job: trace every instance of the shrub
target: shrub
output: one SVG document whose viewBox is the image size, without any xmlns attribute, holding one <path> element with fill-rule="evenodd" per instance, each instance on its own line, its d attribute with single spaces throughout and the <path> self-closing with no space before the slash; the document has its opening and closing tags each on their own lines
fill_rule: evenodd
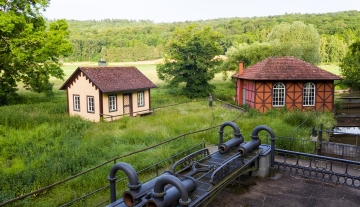
<svg viewBox="0 0 360 207">
<path fill-rule="evenodd" d="M 285 114 L 284 118 L 284 122 L 285 122 L 290 125 L 295 126 L 299 126 L 300 124 L 305 127 L 310 127 L 314 125 L 316 117 L 313 112 L 303 112 L 299 110 L 294 110 L 293 112 L 289 112 Z"/>
</svg>

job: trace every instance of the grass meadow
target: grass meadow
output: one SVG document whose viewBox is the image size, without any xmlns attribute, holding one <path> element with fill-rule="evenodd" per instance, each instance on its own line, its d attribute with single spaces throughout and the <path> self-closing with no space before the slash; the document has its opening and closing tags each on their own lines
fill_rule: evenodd
<svg viewBox="0 0 360 207">
<path fill-rule="evenodd" d="M 119 156 L 154 145 L 158 143 L 182 134 L 218 125 L 241 116 L 235 120 L 246 140 L 250 140 L 250 134 L 256 126 L 265 124 L 272 128 L 277 136 L 289 136 L 308 139 L 310 126 L 295 128 L 306 119 L 313 124 L 323 123 L 325 128 L 330 127 L 334 124 L 332 114 L 324 113 L 306 113 L 300 112 L 294 115 L 286 110 L 271 110 L 266 114 L 261 114 L 254 110 L 249 110 L 245 113 L 223 107 L 219 101 L 213 101 L 213 109 L 209 109 L 207 100 L 178 105 L 155 110 L 153 114 L 142 117 L 126 117 L 113 122 L 103 122 L 95 123 L 76 117 L 71 117 L 67 115 L 66 92 L 57 90 L 65 80 L 52 80 L 54 84 L 54 96 L 49 96 L 34 93 L 20 89 L 20 104 L 0 107 L 0 204 L 9 200 L 52 184 L 84 171 Z M 59 206 L 109 184 L 107 177 L 113 163 L 109 163 L 89 173 L 48 190 L 7 206 Z M 204 143 L 211 145 L 219 144 L 218 128 L 187 136 L 138 154 L 119 160 L 130 164 L 137 170 L 142 169 L 148 166 L 197 144 Z M 152 90 L 152 107 L 156 108 L 170 104 L 186 102 L 190 100 L 180 95 L 178 90 L 163 87 L 164 83 L 156 77 L 155 64 L 140 64 L 136 66 L 159 87 Z M 217 87 L 214 96 L 230 100 L 235 92 L 234 85 L 231 81 L 223 81 L 220 74 L 211 82 Z M 72 206 L 91 206 L 109 199 L 109 189 L 76 203 Z M 63 68 L 67 79 L 77 67 L 76 63 L 66 64 Z M 224 141 L 232 138 L 233 132 L 225 127 Z M 140 181 L 147 179 L 149 175 L 140 176 Z M 265 139 L 265 133 L 260 133 L 261 138 Z M 117 189 L 120 197 L 122 189 Z M 119 172 L 119 177 L 124 176 Z"/>
</svg>

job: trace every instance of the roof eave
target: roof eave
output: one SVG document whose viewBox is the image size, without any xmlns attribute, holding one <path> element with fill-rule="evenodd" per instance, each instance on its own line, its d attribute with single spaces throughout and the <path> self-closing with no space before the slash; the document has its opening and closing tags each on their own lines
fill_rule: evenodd
<svg viewBox="0 0 360 207">
<path fill-rule="evenodd" d="M 153 86 L 153 87 L 137 88 L 133 89 L 120 90 L 116 90 L 102 91 L 104 93 L 112 93 L 125 92 L 129 92 L 143 90 L 154 88 L 157 88 L 157 86 Z"/>
</svg>

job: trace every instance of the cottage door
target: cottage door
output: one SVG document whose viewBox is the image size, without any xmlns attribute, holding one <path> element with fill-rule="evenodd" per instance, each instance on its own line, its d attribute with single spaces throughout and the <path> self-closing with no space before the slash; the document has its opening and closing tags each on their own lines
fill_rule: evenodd
<svg viewBox="0 0 360 207">
<path fill-rule="evenodd" d="M 124 114 L 132 116 L 132 105 L 131 94 L 123 94 L 123 112 Z"/>
</svg>

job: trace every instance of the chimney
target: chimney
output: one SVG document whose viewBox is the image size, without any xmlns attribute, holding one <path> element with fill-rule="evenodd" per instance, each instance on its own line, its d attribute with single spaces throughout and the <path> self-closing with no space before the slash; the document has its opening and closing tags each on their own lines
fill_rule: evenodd
<svg viewBox="0 0 360 207">
<path fill-rule="evenodd" d="M 241 75 L 243 74 L 243 67 L 244 63 L 241 61 L 238 62 L 239 66 L 238 64 L 239 73 L 238 71 L 239 75 Z"/>
</svg>

